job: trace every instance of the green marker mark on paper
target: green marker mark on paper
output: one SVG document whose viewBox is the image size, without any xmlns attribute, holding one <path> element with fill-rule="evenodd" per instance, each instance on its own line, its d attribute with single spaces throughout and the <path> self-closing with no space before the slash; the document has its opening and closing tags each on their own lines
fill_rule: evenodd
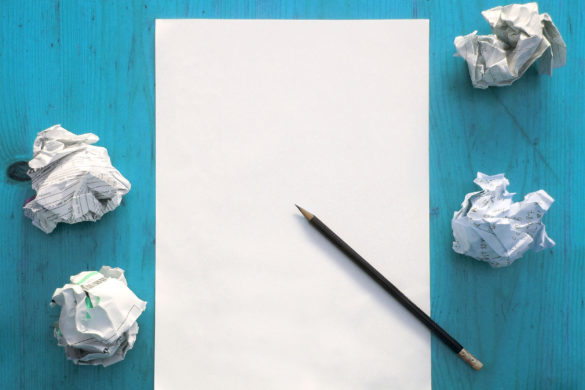
<svg viewBox="0 0 585 390">
<path fill-rule="evenodd" d="M 89 309 L 92 309 L 93 307 L 91 300 L 88 295 L 87 297 L 86 295 L 85 301 L 86 307 L 88 311 L 84 314 L 86 314 L 86 319 L 91 319 L 91 317 L 89 313 Z"/>
<path fill-rule="evenodd" d="M 98 271 L 94 271 L 88 274 L 84 277 L 78 282 L 74 283 L 78 285 L 79 285 L 83 283 L 91 277 L 99 273 Z"/>
<path fill-rule="evenodd" d="M 93 309 L 94 307 L 92 302 L 89 296 L 86 291 L 86 293 L 85 304 L 88 311 L 84 314 L 86 314 L 86 319 L 91 319 L 91 315 L 89 313 L 89 309 Z M 100 273 L 97 271 L 93 271 L 84 276 L 81 280 L 75 283 L 75 284 L 80 285 L 87 281 L 90 278 L 95 275 Z M 100 297 L 96 297 L 97 299 L 96 305 L 99 305 L 100 299 Z"/>
<path fill-rule="evenodd" d="M 91 319 L 91 315 L 89 314 L 89 310 L 94 308 L 93 304 L 89 296 L 90 295 L 86 295 L 85 302 L 87 311 L 86 314 L 86 319 Z M 97 300 L 96 305 L 99 305 L 100 299 L 100 297 L 96 297 Z"/>
</svg>

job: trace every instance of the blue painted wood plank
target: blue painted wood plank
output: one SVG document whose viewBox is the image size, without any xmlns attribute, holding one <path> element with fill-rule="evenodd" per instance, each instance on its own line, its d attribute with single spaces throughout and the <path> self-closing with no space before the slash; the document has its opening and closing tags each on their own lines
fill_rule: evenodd
<svg viewBox="0 0 585 390">
<path fill-rule="evenodd" d="M 0 3 L 0 103 L 0 161 L 3 169 L 16 160 L 29 158 L 35 133 L 57 122 L 75 132 L 92 131 L 98 134 L 115 164 L 134 186 L 121 207 L 98 222 L 60 227 L 48 237 L 23 217 L 20 206 L 33 193 L 28 184 L 0 178 L 0 247 L 4 266 L 0 286 L 0 377 L 6 389 L 73 388 L 147 389 L 153 385 L 155 200 L 154 155 L 155 118 L 154 95 L 154 18 L 431 18 L 430 70 L 431 248 L 431 288 L 432 316 L 487 364 L 481 372 L 472 372 L 435 338 L 432 347 L 434 389 L 578 389 L 585 383 L 585 314 L 584 179 L 581 173 L 585 160 L 583 73 L 585 64 L 583 20 L 585 4 L 577 0 L 540 2 L 541 12 L 550 12 L 569 47 L 568 64 L 548 79 L 532 70 L 511 87 L 484 91 L 471 89 L 464 61 L 453 57 L 453 37 L 478 29 L 482 34 L 490 31 L 479 11 L 501 4 L 497 1 L 292 1 L 94 1 L 77 2 L 10 0 Z M 68 276 L 81 270 L 99 268 L 103 263 L 126 268 L 129 284 L 149 305 L 140 319 L 139 339 L 125 361 L 109 368 L 77 367 L 67 361 L 51 335 L 51 325 L 58 317 L 58 311 L 47 306 L 54 288 L 66 283 Z M 450 218 L 467 192 L 476 190 L 472 182 L 477 171 L 488 173 L 507 172 L 512 190 L 522 195 L 543 187 L 557 200 L 545 218 L 549 235 L 558 242 L 556 248 L 524 257 L 510 268 L 495 270 L 451 251 Z"/>
<path fill-rule="evenodd" d="M 29 1 L 25 2 L 1 2 L 0 11 L 4 22 L 0 28 L 2 98 L 1 133 L 1 159 L 3 167 L 15 159 L 27 158 L 31 155 L 32 143 L 37 132 L 55 123 L 75 132 L 93 131 L 101 137 L 99 144 L 108 148 L 114 164 L 134 185 L 119 208 L 98 222 L 59 226 L 50 236 L 44 234 L 23 217 L 21 207 L 24 200 L 33 194 L 29 184 L 9 182 L 3 175 L 0 192 L 3 218 L 1 244 L 4 269 L 1 286 L 0 378 L 4 389 L 124 388 L 151 388 L 153 383 L 154 330 L 154 91 L 152 33 L 146 30 L 154 24 L 143 8 L 119 6 L 114 3 L 88 2 L 70 3 Z M 135 346 L 124 362 L 105 369 L 98 367 L 78 367 L 65 360 L 63 349 L 56 346 L 50 325 L 59 318 L 59 310 L 50 308 L 49 303 L 53 290 L 67 282 L 69 276 L 83 270 L 97 269 L 103 264 L 121 267 L 127 271 L 128 283 L 138 296 L 150 303 L 139 320 L 140 332 Z"/>
<path fill-rule="evenodd" d="M 582 28 L 574 28 L 583 17 L 585 3 L 577 1 L 541 1 L 540 12 L 549 12 L 562 33 L 569 51 L 567 66 L 556 71 L 552 77 L 539 76 L 534 68 L 511 87 L 484 91 L 471 88 L 464 61 L 452 57 L 452 37 L 476 30 L 486 33 L 490 30 L 478 11 L 497 5 L 498 1 L 478 1 L 455 4 L 433 4 L 431 11 L 431 101 L 430 134 L 431 188 L 432 306 L 432 314 L 448 329 L 453 329 L 461 340 L 485 362 L 485 369 L 476 373 L 459 367 L 437 341 L 433 340 L 433 384 L 439 389 L 579 389 L 585 385 L 585 337 L 582 329 L 585 324 L 583 252 L 583 213 L 584 209 L 583 178 L 578 172 L 584 165 L 583 88 L 584 33 Z M 478 190 L 472 182 L 477 171 L 494 174 L 505 171 L 511 183 L 510 189 L 520 201 L 526 193 L 543 188 L 557 200 L 544 219 L 549 235 L 558 242 L 556 247 L 537 254 L 531 252 L 508 268 L 494 270 L 483 264 L 456 254 L 451 249 L 450 221 L 453 211 L 458 209 L 465 193 Z"/>
</svg>

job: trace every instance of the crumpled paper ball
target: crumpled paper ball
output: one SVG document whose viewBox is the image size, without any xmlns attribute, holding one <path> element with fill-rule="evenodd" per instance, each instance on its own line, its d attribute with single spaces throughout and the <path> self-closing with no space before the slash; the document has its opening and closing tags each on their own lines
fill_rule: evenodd
<svg viewBox="0 0 585 390">
<path fill-rule="evenodd" d="M 36 192 L 36 196 L 24 205 L 24 214 L 32 220 L 33 225 L 50 234 L 60 222 L 71 224 L 84 221 L 97 221 L 106 213 L 118 207 L 124 195 L 130 190 L 131 184 L 111 164 L 107 149 L 92 145 L 100 139 L 94 134 L 90 133 L 76 135 L 66 130 L 59 125 L 55 125 L 39 133 L 34 141 L 33 152 L 34 158 L 28 162 L 30 168 L 28 174 L 32 180 L 32 187 Z"/>
<path fill-rule="evenodd" d="M 514 4 L 496 7 L 482 12 L 482 14 L 491 27 L 493 34 L 485 35 L 477 35 L 477 31 L 465 36 L 457 36 L 453 42 L 457 50 L 457 55 L 466 60 L 473 87 L 484 89 L 490 86 L 506 86 L 511 84 L 522 76 L 533 63 L 538 60 L 538 67 L 541 74 L 552 75 L 553 69 L 564 66 L 566 62 L 566 45 L 548 13 L 539 14 L 538 6 L 535 2 L 524 4 Z"/>
<path fill-rule="evenodd" d="M 55 289 L 50 306 L 61 305 L 60 318 L 54 329 L 54 335 L 58 341 L 58 345 L 64 347 L 68 359 L 79 365 L 99 365 L 108 366 L 123 360 L 128 350 L 132 349 L 139 329 L 136 320 L 146 308 L 146 302 L 141 300 L 129 289 L 122 269 L 104 266 L 98 271 L 86 271 L 70 277 L 70 283 L 61 288 Z"/>
<path fill-rule="evenodd" d="M 514 193 L 509 193 L 506 188 L 510 184 L 503 174 L 489 176 L 479 172 L 474 182 L 483 190 L 467 194 L 462 204 L 461 210 L 455 212 L 452 221 L 452 226 L 454 238 L 453 247 L 454 251 L 488 263 L 493 267 L 501 267 L 508 266 L 521 257 L 530 249 L 537 251 L 553 247 L 556 243 L 547 236 L 542 218 L 555 200 L 542 190 L 527 194 L 522 202 L 513 202 Z"/>
</svg>

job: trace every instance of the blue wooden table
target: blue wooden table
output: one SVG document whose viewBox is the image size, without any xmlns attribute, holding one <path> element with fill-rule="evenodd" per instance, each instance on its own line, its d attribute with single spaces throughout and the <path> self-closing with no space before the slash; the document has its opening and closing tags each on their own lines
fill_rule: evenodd
<svg viewBox="0 0 585 390">
<path fill-rule="evenodd" d="M 45 235 L 24 217 L 20 206 L 33 194 L 29 184 L 12 180 L 2 173 L 0 181 L 0 389 L 147 389 L 153 386 L 154 343 L 155 217 L 155 117 L 154 18 L 297 18 L 332 19 L 427 18 L 431 20 L 430 50 L 431 298 L 432 316 L 486 364 L 483 370 L 476 373 L 455 357 L 437 338 L 432 340 L 432 372 L 434 389 L 585 389 L 585 174 L 585 56 L 584 1 L 540 1 L 541 12 L 549 12 L 568 45 L 568 63 L 551 77 L 539 76 L 533 68 L 512 87 L 476 91 L 470 84 L 465 63 L 453 56 L 453 37 L 478 29 L 482 33 L 490 32 L 479 11 L 502 4 L 498 1 L 436 1 L 420 0 L 364 1 L 289 0 L 273 1 L 113 1 L 3 0 L 0 5 L 0 160 L 3 170 L 16 161 L 30 159 L 35 133 L 57 123 L 74 132 L 97 132 L 117 168 L 133 183 L 121 207 L 98 222 L 59 226 L 51 235 Z M 131 288 L 150 304 L 139 320 L 140 332 L 135 346 L 124 361 L 108 368 L 75 366 L 67 360 L 52 335 L 52 326 L 60 310 L 48 307 L 53 290 L 67 282 L 68 276 L 83 270 L 94 270 L 105 264 L 124 268 Z M 493 174 L 505 171 L 511 182 L 510 191 L 522 194 L 543 188 L 557 200 L 543 221 L 558 246 L 540 253 L 530 253 L 507 269 L 495 269 L 452 252 L 450 220 L 466 193 L 477 190 L 472 181 L 478 171 Z"/>
</svg>

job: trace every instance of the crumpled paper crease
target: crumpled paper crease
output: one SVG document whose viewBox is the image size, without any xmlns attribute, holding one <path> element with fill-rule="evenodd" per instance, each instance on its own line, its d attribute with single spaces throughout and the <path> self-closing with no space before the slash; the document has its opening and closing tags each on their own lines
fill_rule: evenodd
<svg viewBox="0 0 585 390">
<path fill-rule="evenodd" d="M 84 221 L 97 221 L 106 213 L 113 210 L 119 206 L 123 197 L 131 188 L 130 183 L 112 165 L 106 148 L 91 145 L 100 139 L 93 133 L 76 135 L 63 128 L 58 124 L 39 133 L 34 141 L 33 152 L 34 157 L 29 162 L 29 175 L 32 180 L 32 187 L 36 192 L 36 196 L 24 205 L 24 214 L 32 220 L 33 225 L 50 234 L 60 222 L 71 224 Z"/>
<path fill-rule="evenodd" d="M 457 50 L 456 55 L 461 56 L 467 63 L 471 80 L 474 87 L 483 89 L 493 86 L 506 86 L 511 84 L 522 76 L 531 65 L 538 60 L 539 73 L 551 75 L 553 70 L 566 64 L 566 45 L 548 13 L 539 14 L 538 3 L 514 4 L 496 7 L 482 12 L 483 16 L 491 27 L 493 34 L 485 35 L 477 35 L 477 31 L 467 35 L 455 37 L 454 44 Z"/>
<path fill-rule="evenodd" d="M 537 251 L 553 247 L 556 243 L 547 236 L 542 218 L 555 200 L 542 190 L 527 194 L 522 202 L 513 202 L 514 193 L 509 193 L 506 188 L 510 184 L 503 174 L 489 176 L 479 172 L 474 182 L 481 187 L 481 191 L 470 193 L 466 195 L 460 210 L 454 213 L 452 224 L 454 238 L 453 247 L 454 251 L 488 263 L 493 267 L 501 267 L 508 266 L 521 257 L 530 249 Z"/>
<path fill-rule="evenodd" d="M 54 333 L 59 345 L 64 347 L 68 359 L 79 365 L 102 365 L 106 367 L 124 359 L 127 351 L 133 348 L 139 328 L 136 320 L 146 308 L 146 302 L 141 300 L 129 289 L 122 269 L 104 266 L 98 271 L 86 271 L 70 277 L 70 283 L 61 288 L 55 289 L 50 306 L 61 305 L 61 312 L 59 321 L 55 324 Z"/>
</svg>

